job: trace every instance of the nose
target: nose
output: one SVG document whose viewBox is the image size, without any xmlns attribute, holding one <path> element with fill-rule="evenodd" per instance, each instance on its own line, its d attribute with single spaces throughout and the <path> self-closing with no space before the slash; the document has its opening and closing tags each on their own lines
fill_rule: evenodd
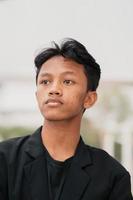
<svg viewBox="0 0 133 200">
<path fill-rule="evenodd" d="M 58 96 L 62 96 L 62 89 L 60 84 L 58 83 L 54 83 L 51 87 L 49 91 L 49 96 L 57 95 Z"/>
</svg>

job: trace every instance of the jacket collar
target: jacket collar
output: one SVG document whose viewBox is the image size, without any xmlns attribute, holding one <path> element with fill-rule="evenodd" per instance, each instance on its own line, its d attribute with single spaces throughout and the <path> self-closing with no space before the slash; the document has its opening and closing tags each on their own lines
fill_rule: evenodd
<svg viewBox="0 0 133 200">
<path fill-rule="evenodd" d="M 44 154 L 45 147 L 44 147 L 42 142 L 41 135 L 42 126 L 38 128 L 30 137 L 27 144 L 27 148 L 25 150 L 29 155 L 35 159 L 39 157 Z M 83 167 L 92 163 L 91 154 L 90 156 L 89 146 L 86 146 L 81 136 L 75 152 L 74 158 L 74 162 L 77 163 Z"/>
<path fill-rule="evenodd" d="M 47 169 L 45 157 L 44 150 L 45 149 L 42 143 L 41 134 L 42 127 L 41 127 L 34 132 L 30 137 L 27 142 L 27 147 L 25 150 L 28 155 L 32 160 L 32 161 L 25 165 L 24 168 L 26 178 L 28 181 L 30 188 L 31 195 L 33 200 L 40 199 L 38 200 L 42 200 L 45 198 L 48 200 L 50 200 L 49 196 L 48 187 L 47 172 L 46 174 Z M 61 192 L 60 200 L 71 200 L 75 199 L 76 200 L 80 200 L 84 192 L 88 185 L 91 180 L 90 176 L 86 173 L 84 169 L 88 166 L 90 166 L 92 163 L 91 155 L 89 149 L 84 143 L 82 139 L 81 137 L 78 145 L 73 159 L 66 178 L 65 181 L 62 193 Z"/>
<path fill-rule="evenodd" d="M 29 138 L 27 142 L 27 146 L 25 150 L 26 153 L 30 156 L 35 159 L 41 156 L 42 154 L 43 156 L 44 151 L 44 147 L 42 143 L 41 134 L 42 126 L 38 128 Z"/>
</svg>

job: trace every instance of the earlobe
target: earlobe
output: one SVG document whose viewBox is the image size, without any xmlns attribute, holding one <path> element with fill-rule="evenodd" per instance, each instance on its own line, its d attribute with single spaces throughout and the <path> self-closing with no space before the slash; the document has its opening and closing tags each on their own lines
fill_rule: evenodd
<svg viewBox="0 0 133 200">
<path fill-rule="evenodd" d="M 89 108 L 94 105 L 97 99 L 97 95 L 96 91 L 88 91 L 87 95 L 84 102 L 84 107 L 85 109 Z"/>
</svg>

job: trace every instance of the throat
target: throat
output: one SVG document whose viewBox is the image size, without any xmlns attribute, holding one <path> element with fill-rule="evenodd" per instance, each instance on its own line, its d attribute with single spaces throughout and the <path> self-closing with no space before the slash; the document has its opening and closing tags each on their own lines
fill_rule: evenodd
<svg viewBox="0 0 133 200">
<path fill-rule="evenodd" d="M 43 126 L 41 134 L 42 140 L 44 146 L 47 150 L 51 157 L 55 160 L 61 161 L 65 161 L 67 159 L 71 157 L 75 154 L 75 151 L 80 139 L 80 132 L 79 130 L 75 130 L 65 129 L 63 127 L 51 129 L 51 125 L 49 129 L 46 125 L 45 123 L 45 126 Z"/>
</svg>

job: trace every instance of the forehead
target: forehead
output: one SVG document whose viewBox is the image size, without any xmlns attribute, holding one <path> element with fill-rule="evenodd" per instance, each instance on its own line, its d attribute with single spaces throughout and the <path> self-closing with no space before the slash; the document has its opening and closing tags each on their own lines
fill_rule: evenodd
<svg viewBox="0 0 133 200">
<path fill-rule="evenodd" d="M 84 67 L 83 65 L 76 62 L 70 59 L 66 58 L 65 58 L 62 56 L 55 56 L 51 58 L 46 61 L 42 66 L 39 74 L 48 73 L 56 75 L 57 74 L 63 74 L 70 72 L 68 73 L 79 75 L 84 74 Z"/>
</svg>

